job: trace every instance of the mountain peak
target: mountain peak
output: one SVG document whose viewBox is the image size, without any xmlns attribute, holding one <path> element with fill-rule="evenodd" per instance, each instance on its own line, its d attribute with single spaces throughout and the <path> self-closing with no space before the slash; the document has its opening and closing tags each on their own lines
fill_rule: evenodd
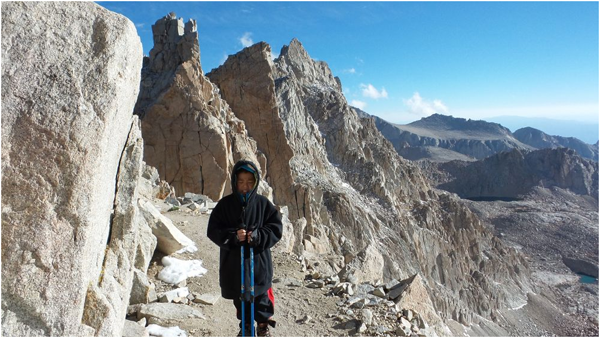
<svg viewBox="0 0 600 338">
<path fill-rule="evenodd" d="M 299 61 L 310 60 L 311 59 L 307 52 L 304 48 L 302 44 L 297 38 L 293 38 L 289 45 L 284 45 L 280 52 L 280 57 L 285 57 Z"/>
<path fill-rule="evenodd" d="M 515 148 L 533 150 L 534 148 L 518 141 L 508 129 L 498 124 L 479 120 L 470 120 L 439 114 L 435 114 L 406 125 L 392 124 L 380 119 L 374 119 L 377 127 L 392 144 L 400 155 L 411 160 L 416 160 L 426 158 L 436 161 L 444 162 L 456 159 L 466 160 L 481 159 L 499 152 Z"/>
<path fill-rule="evenodd" d="M 588 144 L 574 137 L 565 137 L 547 134 L 540 130 L 530 127 L 526 127 L 516 130 L 513 134 L 518 140 L 533 147 L 541 149 L 544 148 L 551 148 L 564 147 L 573 149 L 580 155 L 585 158 L 595 160 L 593 161 L 598 161 L 598 146 Z"/>
<path fill-rule="evenodd" d="M 474 120 L 462 118 L 456 118 L 452 116 L 444 115 L 436 113 L 430 116 L 421 119 L 421 120 L 408 124 L 408 126 L 425 128 L 443 131 L 464 131 L 489 134 L 494 135 L 512 135 L 508 129 L 499 124 L 488 122 L 481 120 Z"/>
<path fill-rule="evenodd" d="M 335 78 L 326 62 L 322 61 L 313 60 L 298 39 L 294 38 L 288 45 L 282 47 L 279 58 L 274 62 L 283 73 L 290 75 L 292 74 L 297 79 L 305 86 L 330 88 L 334 90 L 341 91 L 341 82 Z"/>
<path fill-rule="evenodd" d="M 290 43 L 290 45 L 297 45 L 302 46 L 301 42 L 296 38 L 294 37 Z"/>
</svg>

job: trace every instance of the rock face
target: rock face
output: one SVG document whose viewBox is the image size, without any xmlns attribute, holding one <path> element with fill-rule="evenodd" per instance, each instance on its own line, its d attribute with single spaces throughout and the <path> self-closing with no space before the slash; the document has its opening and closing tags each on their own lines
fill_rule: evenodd
<svg viewBox="0 0 600 338">
<path fill-rule="evenodd" d="M 427 289 L 424 287 L 422 279 L 418 274 L 403 282 L 403 291 L 398 302 L 395 307 L 399 310 L 406 309 L 412 309 L 419 313 L 429 325 L 438 324 L 439 319 L 432 302 L 428 295 Z"/>
<path fill-rule="evenodd" d="M 450 160 L 463 160 L 463 155 L 475 159 L 482 159 L 502 151 L 507 151 L 514 148 L 528 150 L 536 149 L 516 139 L 509 130 L 498 124 L 482 121 L 470 120 L 437 114 L 435 114 L 415 122 L 405 125 L 392 124 L 374 116 L 377 127 L 382 133 L 394 146 L 400 155 L 411 160 L 417 160 L 426 158 L 434 161 L 443 162 Z"/>
<path fill-rule="evenodd" d="M 95 329 L 95 334 L 100 336 L 117 334 L 122 331 L 127 307 L 134 279 L 136 268 L 144 269 L 148 267 L 138 266 L 138 246 L 143 245 L 142 240 L 144 233 L 149 227 L 142 215 L 137 204 L 138 196 L 138 181 L 141 175 L 142 167 L 143 142 L 139 125 L 139 120 L 135 117 L 129 136 L 121 157 L 118 172 L 114 211 L 103 263 L 97 285 L 92 284 L 88 287 L 82 322 Z M 152 252 L 154 248 L 150 247 L 142 250 Z"/>
<path fill-rule="evenodd" d="M 294 155 L 285 136 L 283 123 L 279 117 L 279 108 L 276 100 L 274 78 L 271 70 L 272 66 L 270 47 L 264 43 L 260 43 L 237 54 L 235 58 L 229 58 L 223 67 L 217 69 L 207 75 L 210 79 L 218 85 L 222 95 L 235 113 L 237 117 L 243 120 L 251 136 L 258 144 L 263 145 L 269 143 L 270 147 L 260 147 L 261 152 L 265 154 L 268 172 L 262 176 L 279 193 L 274 196 L 275 203 L 284 205 L 295 199 L 294 189 L 290 189 L 293 180 L 289 160 Z"/>
<path fill-rule="evenodd" d="M 326 63 L 312 60 L 299 41 L 293 40 L 289 46 L 284 46 L 276 60 L 272 61 L 270 45 L 259 43 L 229 57 L 225 64 L 206 75 L 216 84 L 236 115 L 247 123 L 248 132 L 267 159 L 268 173 L 266 177 L 272 187 L 275 203 L 287 206 L 290 220 L 294 225 L 293 250 L 304 255 L 323 255 L 343 258 L 330 260 L 330 269 L 341 273 L 341 279 L 358 283 L 378 278 L 407 277 L 420 272 L 423 276 L 423 284 L 441 318 L 452 318 L 468 325 L 474 313 L 493 319 L 498 308 L 521 302 L 530 286 L 527 281 L 527 267 L 523 258 L 485 230 L 476 217 L 456 199 L 433 190 L 415 165 L 399 157 L 390 143 L 377 130 L 373 119 L 359 117 L 345 100 L 339 80 L 333 76 Z M 368 274 L 361 274 L 364 262 L 383 259 L 383 265 Z"/>
<path fill-rule="evenodd" d="M 450 162 L 437 165 L 441 170 L 451 175 L 450 181 L 439 185 L 439 188 L 455 193 L 464 198 L 518 198 L 530 192 L 534 187 L 539 186 L 548 188 L 553 187 L 568 189 L 577 194 L 590 196 L 596 199 L 598 198 L 598 163 L 581 158 L 572 150 L 564 148 L 547 149 L 525 152 L 514 150 L 492 156 L 482 161 L 472 163 L 458 162 Z"/>
<path fill-rule="evenodd" d="M 234 163 L 241 158 L 252 160 L 259 166 L 264 176 L 266 170 L 264 156 L 257 154 L 255 142 L 248 138 L 244 123 L 234 116 L 227 103 L 220 98 L 218 89 L 204 76 L 200 63 L 200 52 L 195 21 L 191 20 L 186 24 L 173 13 L 157 21 L 153 27 L 154 45 L 149 57 L 144 59 L 140 94 L 134 112 L 141 117 L 144 142 L 144 158 L 148 165 L 157 168 L 161 178 L 169 183 L 179 195 L 188 192 L 204 194 L 215 200 L 231 191 L 229 176 Z"/>
<path fill-rule="evenodd" d="M 538 149 L 563 147 L 575 150 L 581 157 L 598 162 L 598 144 L 593 145 L 587 144 L 576 138 L 570 137 L 552 136 L 534 128 L 527 127 L 516 130 L 513 134 L 518 140 L 522 142 Z"/>
<path fill-rule="evenodd" d="M 132 116 L 142 66 L 142 48 L 134 26 L 131 22 L 92 3 L 2 2 L 2 260 L 2 334 L 6 336 L 58 336 L 121 335 L 132 279 L 139 228 L 144 226 L 136 207 L 136 182 L 141 173 L 142 142 L 137 119 Z"/>
</svg>

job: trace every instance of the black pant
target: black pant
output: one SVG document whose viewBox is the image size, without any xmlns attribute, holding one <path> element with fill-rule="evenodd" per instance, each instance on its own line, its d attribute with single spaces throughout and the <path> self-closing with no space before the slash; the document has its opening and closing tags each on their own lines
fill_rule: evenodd
<svg viewBox="0 0 600 338">
<path fill-rule="evenodd" d="M 274 299 L 271 287 L 265 294 L 259 295 L 255 295 L 254 302 L 255 312 L 254 310 L 255 321 L 258 323 L 264 323 L 269 322 L 270 318 L 274 315 Z M 251 307 L 250 302 L 245 302 L 245 322 L 250 326 L 251 316 Z M 238 319 L 241 320 L 241 312 L 242 304 L 240 299 L 236 297 L 233 301 L 236 308 L 236 314 Z"/>
</svg>

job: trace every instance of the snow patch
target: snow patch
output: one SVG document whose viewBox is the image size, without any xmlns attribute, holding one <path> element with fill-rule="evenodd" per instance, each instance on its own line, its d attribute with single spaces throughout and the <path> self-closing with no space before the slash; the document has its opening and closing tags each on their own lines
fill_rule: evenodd
<svg viewBox="0 0 600 338">
<path fill-rule="evenodd" d="M 191 244 L 175 252 L 175 253 L 179 254 L 186 253 L 193 253 L 198 251 L 197 246 L 196 248 L 195 244 Z"/>
<path fill-rule="evenodd" d="M 165 337 L 187 337 L 186 331 L 182 330 L 178 326 L 174 327 L 167 327 L 169 328 L 163 327 L 155 324 L 151 324 L 146 327 L 150 336 Z"/>
<path fill-rule="evenodd" d="M 160 272 L 158 276 L 159 279 L 167 283 L 174 284 L 178 284 L 189 277 L 200 276 L 204 275 L 207 271 L 202 265 L 202 260 L 195 260 L 187 261 L 168 256 L 164 256 L 161 261 L 164 267 Z"/>
</svg>

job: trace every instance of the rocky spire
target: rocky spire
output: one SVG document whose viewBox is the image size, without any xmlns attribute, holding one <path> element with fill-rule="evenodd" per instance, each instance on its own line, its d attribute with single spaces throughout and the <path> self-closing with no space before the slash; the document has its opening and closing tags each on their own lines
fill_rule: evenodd
<svg viewBox="0 0 600 338">
<path fill-rule="evenodd" d="M 184 25 L 182 18 L 177 19 L 175 13 L 171 12 L 170 14 L 157 21 L 152 27 L 154 46 L 150 53 L 149 61 L 152 65 L 152 70 L 156 72 L 173 69 L 183 62 L 195 59 L 199 61 L 200 55 L 198 40 L 197 25 L 195 20 L 191 19 Z"/>
<path fill-rule="evenodd" d="M 311 83 L 315 84 L 317 83 L 334 89 L 341 92 L 341 83 L 338 78 L 334 77 L 326 62 L 322 61 L 316 61 L 312 59 L 304 48 L 300 41 L 295 38 L 288 45 L 282 47 L 279 58 L 275 61 L 283 71 L 287 73 L 293 73 L 299 81 L 303 81 L 307 84 Z"/>
<path fill-rule="evenodd" d="M 246 136 L 246 130 L 243 122 L 236 118 L 226 102 L 221 99 L 219 91 L 203 74 L 200 62 L 200 52 L 195 21 L 191 20 L 184 26 L 182 19 L 176 19 L 176 14 L 172 13 L 157 21 L 153 28 L 155 44 L 144 64 L 140 93 L 134 113 L 142 117 L 142 131 L 145 144 L 144 159 L 150 165 L 157 168 L 162 179 L 168 182 L 179 195 L 189 192 L 204 194 L 217 201 L 225 194 L 231 191 L 229 175 L 235 161 L 242 158 L 252 160 L 260 166 L 263 174 L 266 170 L 264 157 L 257 153 L 255 143 Z M 263 185 L 260 191 L 264 192 L 270 189 Z"/>
</svg>

